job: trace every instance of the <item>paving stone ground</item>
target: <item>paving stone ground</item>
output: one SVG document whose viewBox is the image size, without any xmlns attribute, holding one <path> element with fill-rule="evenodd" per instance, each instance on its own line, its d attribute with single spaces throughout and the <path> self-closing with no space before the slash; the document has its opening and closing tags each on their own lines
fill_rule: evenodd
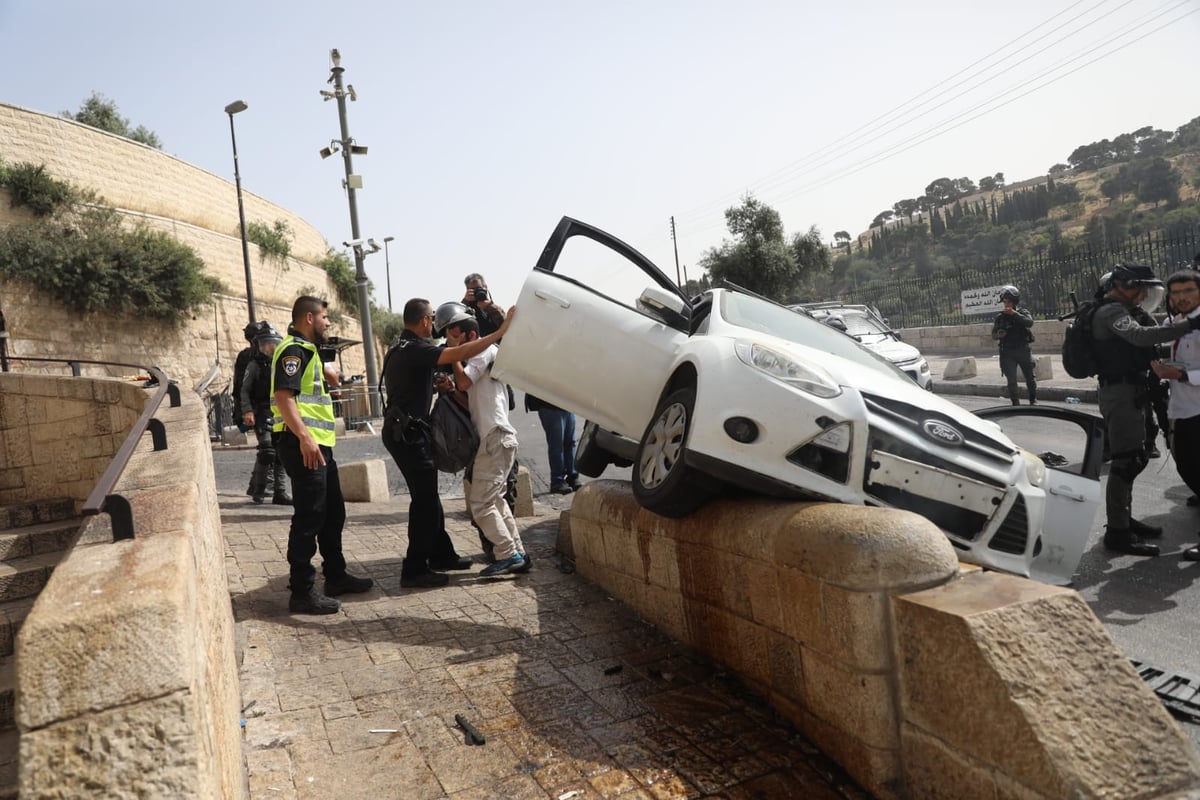
<svg viewBox="0 0 1200 800">
<path fill-rule="evenodd" d="M 485 798 L 662 800 L 666 798 L 851 798 L 869 798 L 841 770 L 722 669 L 638 619 L 628 608 L 569 570 L 554 552 L 559 512 L 542 504 L 537 517 L 518 520 L 535 569 L 526 575 L 487 579 L 476 574 L 484 565 L 461 498 L 446 499 L 447 525 L 460 552 L 479 561 L 471 571 L 451 573 L 450 585 L 435 589 L 400 589 L 400 560 L 406 545 L 407 498 L 349 506 L 344 548 L 352 573 L 373 577 L 378 585 L 365 595 L 345 597 L 341 613 L 325 617 L 294 616 L 287 612 L 286 539 L 290 508 L 249 504 L 248 497 L 220 494 L 229 579 L 236 624 L 250 798 L 380 798 L 478 800 Z M 487 739 L 483 746 L 471 746 L 455 715 L 463 715 Z"/>
</svg>

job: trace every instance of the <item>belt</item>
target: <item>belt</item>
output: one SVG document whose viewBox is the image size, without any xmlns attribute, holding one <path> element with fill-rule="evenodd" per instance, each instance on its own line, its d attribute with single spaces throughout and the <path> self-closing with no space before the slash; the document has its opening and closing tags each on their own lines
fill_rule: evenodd
<svg viewBox="0 0 1200 800">
<path fill-rule="evenodd" d="M 1140 385 L 1144 385 L 1148 383 L 1149 379 L 1149 373 L 1140 373 L 1138 374 L 1112 377 L 1099 376 L 1098 380 L 1100 387 L 1111 385 L 1123 384 Z"/>
</svg>

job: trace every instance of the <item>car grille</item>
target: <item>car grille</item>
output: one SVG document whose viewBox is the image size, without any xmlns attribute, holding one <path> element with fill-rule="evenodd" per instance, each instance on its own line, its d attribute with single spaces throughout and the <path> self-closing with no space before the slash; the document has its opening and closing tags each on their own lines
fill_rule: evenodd
<svg viewBox="0 0 1200 800">
<path fill-rule="evenodd" d="M 1019 496 L 999 529 L 988 545 L 989 549 L 1012 554 L 1023 554 L 1027 545 L 1028 535 L 1028 526 L 1027 511 L 1023 497 Z"/>
<path fill-rule="evenodd" d="M 886 504 L 925 516 L 947 532 L 962 539 L 974 541 L 987 526 L 990 516 L 958 506 L 945 503 L 896 488 L 871 483 L 871 454 L 880 451 L 957 474 L 1000 488 L 1005 488 L 1008 484 L 993 477 L 964 469 L 961 465 L 948 461 L 897 438 L 886 431 L 870 427 L 868 445 L 868 464 L 863 476 L 864 492 Z"/>
<path fill-rule="evenodd" d="M 963 447 L 975 453 L 1002 463 L 1011 463 L 1011 459 L 1017 453 L 1015 449 L 969 428 L 964 427 L 948 416 L 889 398 L 864 393 L 862 396 L 870 412 L 877 414 L 896 424 L 901 425 L 921 435 L 921 425 L 927 420 L 937 420 L 952 427 L 963 435 L 964 439 Z M 929 463 L 926 456 L 918 460 Z"/>
</svg>

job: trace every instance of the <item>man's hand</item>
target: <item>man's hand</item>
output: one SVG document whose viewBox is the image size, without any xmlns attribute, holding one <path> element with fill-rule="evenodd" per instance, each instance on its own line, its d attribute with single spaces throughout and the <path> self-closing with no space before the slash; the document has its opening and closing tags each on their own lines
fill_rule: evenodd
<svg viewBox="0 0 1200 800">
<path fill-rule="evenodd" d="M 319 446 L 313 437 L 305 430 L 305 434 L 299 437 L 302 459 L 304 464 L 307 469 L 314 470 L 326 463 Z"/>
<path fill-rule="evenodd" d="M 508 311 L 503 321 L 500 325 L 496 333 L 501 337 L 506 332 L 515 316 L 517 306 L 513 305 Z"/>
<path fill-rule="evenodd" d="M 1005 306 L 1001 313 L 1006 314 L 1004 315 L 1010 316 L 1016 313 L 1014 307 Z"/>
<path fill-rule="evenodd" d="M 1002 328 L 996 331 L 997 338 L 1006 338 L 1008 331 Z"/>
<path fill-rule="evenodd" d="M 243 415 L 243 423 L 246 425 L 251 426 L 255 425 L 255 417 L 253 411 L 247 410 Z"/>
</svg>

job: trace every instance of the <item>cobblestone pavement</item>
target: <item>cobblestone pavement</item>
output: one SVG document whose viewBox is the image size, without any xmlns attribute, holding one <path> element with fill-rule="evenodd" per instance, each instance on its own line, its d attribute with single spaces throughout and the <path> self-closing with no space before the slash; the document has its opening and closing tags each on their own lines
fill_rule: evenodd
<svg viewBox="0 0 1200 800">
<path fill-rule="evenodd" d="M 486 580 L 473 571 L 452 573 L 449 586 L 425 591 L 399 588 L 400 559 L 406 545 L 407 498 L 349 506 L 344 548 L 352 573 L 374 577 L 377 586 L 365 595 L 345 597 L 341 613 L 325 617 L 293 616 L 287 612 L 286 539 L 290 508 L 251 504 L 245 496 L 225 488 L 219 494 L 237 636 L 250 793 L 254 800 L 270 798 L 548 798 L 552 800 L 684 798 L 869 798 L 840 769 L 716 665 L 640 621 L 628 608 L 560 565 L 554 549 L 559 512 L 540 503 L 538 517 L 519 520 L 534 567 L 530 574 Z M 482 559 L 461 498 L 446 500 L 447 522 L 460 553 Z M 455 717 L 462 714 L 487 741 L 473 747 Z"/>
</svg>

